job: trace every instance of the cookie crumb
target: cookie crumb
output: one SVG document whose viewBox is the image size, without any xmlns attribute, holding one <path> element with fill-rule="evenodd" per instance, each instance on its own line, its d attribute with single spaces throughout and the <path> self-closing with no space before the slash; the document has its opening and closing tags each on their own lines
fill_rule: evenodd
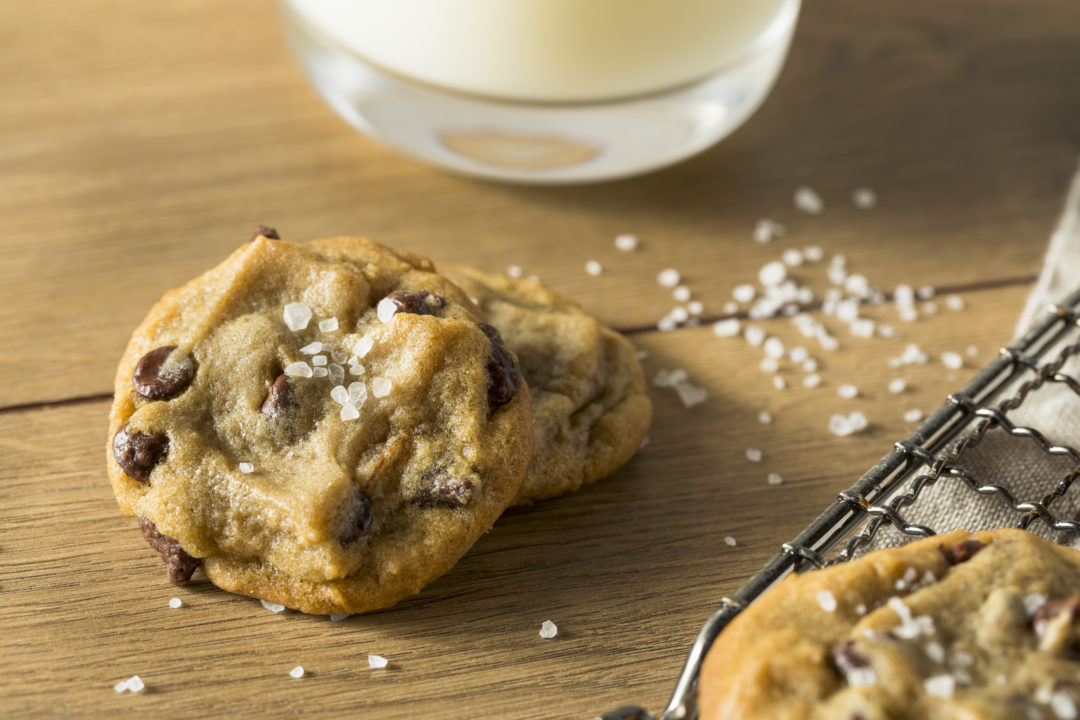
<svg viewBox="0 0 1080 720">
<path fill-rule="evenodd" d="M 542 623 L 539 633 L 540 637 L 547 639 L 553 638 L 557 635 L 558 629 L 556 625 L 551 620 L 547 620 Z"/>
<path fill-rule="evenodd" d="M 298 679 L 303 677 L 305 673 L 303 666 L 298 665 L 289 671 L 289 675 L 294 678 Z"/>
<path fill-rule="evenodd" d="M 594 260 L 586 261 L 585 268 L 586 273 L 592 276 L 600 276 L 603 272 L 603 268 L 601 264 Z"/>
<path fill-rule="evenodd" d="M 369 654 L 368 657 L 369 667 L 372 669 L 382 669 L 388 667 L 388 659 L 382 656 L 374 654 Z"/>
<path fill-rule="evenodd" d="M 175 609 L 182 607 L 182 601 L 179 597 L 174 597 L 170 599 L 168 604 L 170 608 Z"/>
<path fill-rule="evenodd" d="M 336 317 L 332 317 L 321 321 L 318 324 L 319 330 L 323 332 L 331 332 L 339 330 L 339 323 Z"/>
<path fill-rule="evenodd" d="M 260 602 L 263 607 L 268 610 L 275 614 L 283 612 L 285 610 L 285 606 L 281 604 L 275 603 L 262 599 L 260 599 Z"/>
<path fill-rule="evenodd" d="M 332 622 L 340 622 L 350 617 L 350 614 L 331 614 L 328 619 Z"/>
<path fill-rule="evenodd" d="M 305 329 L 308 325 L 312 316 L 312 309 L 304 303 L 294 302 L 285 305 L 283 311 L 283 319 L 289 329 L 295 332 Z"/>
<path fill-rule="evenodd" d="M 614 242 L 616 249 L 617 249 L 623 252 L 633 252 L 638 248 L 639 242 L 636 235 L 623 233 L 616 236 Z"/>
</svg>

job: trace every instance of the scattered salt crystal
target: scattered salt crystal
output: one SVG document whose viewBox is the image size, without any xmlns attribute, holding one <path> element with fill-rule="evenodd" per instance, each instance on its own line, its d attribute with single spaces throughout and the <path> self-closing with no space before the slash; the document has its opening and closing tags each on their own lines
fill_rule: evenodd
<svg viewBox="0 0 1080 720">
<path fill-rule="evenodd" d="M 815 358 L 809 358 L 802 362 L 801 366 L 804 372 L 811 373 L 816 372 L 818 368 L 818 364 Z"/>
<path fill-rule="evenodd" d="M 364 358 L 372 348 L 375 340 L 369 336 L 363 336 L 353 345 L 353 352 L 357 358 Z"/>
<path fill-rule="evenodd" d="M 321 321 L 318 324 L 319 330 L 323 332 L 331 332 L 339 330 L 339 324 L 336 317 L 332 317 Z"/>
<path fill-rule="evenodd" d="M 312 368 L 305 362 L 299 361 L 290 364 L 284 368 L 284 374 L 291 377 L 295 377 L 308 378 L 312 377 Z"/>
<path fill-rule="evenodd" d="M 273 613 L 280 613 L 284 611 L 285 607 L 284 605 L 268 601 L 264 599 L 261 599 L 260 602 L 263 607 Z"/>
<path fill-rule="evenodd" d="M 1022 600 L 1028 617 L 1033 617 L 1036 612 L 1047 602 L 1048 598 L 1047 594 L 1033 593 L 1024 596 Z"/>
<path fill-rule="evenodd" d="M 832 265 L 827 269 L 827 277 L 832 285 L 843 285 L 847 277 L 846 269 L 842 266 Z"/>
<path fill-rule="evenodd" d="M 768 358 L 779 359 L 783 357 L 785 353 L 785 348 L 783 342 L 778 338 L 774 337 L 770 337 L 763 343 L 763 349 Z"/>
<path fill-rule="evenodd" d="M 824 203 L 820 196 L 810 187 L 804 186 L 797 189 L 794 196 L 794 204 L 796 208 L 804 212 L 815 215 L 821 214 L 824 210 Z"/>
<path fill-rule="evenodd" d="M 617 249 L 624 252 L 631 252 L 637 249 L 639 242 L 637 236 L 632 234 L 620 234 L 615 237 L 614 244 Z"/>
<path fill-rule="evenodd" d="M 819 591 L 816 595 L 816 599 L 820 607 L 826 612 L 832 613 L 836 611 L 838 606 L 837 601 L 832 592 L 826 589 Z"/>
<path fill-rule="evenodd" d="M 804 255 L 800 250 L 793 248 L 784 251 L 781 256 L 784 263 L 790 267 L 797 267 L 802 265 L 804 261 Z"/>
<path fill-rule="evenodd" d="M 933 302 L 924 302 L 921 307 L 923 313 L 929 315 L 936 314 L 938 309 L 937 304 Z"/>
<path fill-rule="evenodd" d="M 918 318 L 918 311 L 912 306 L 904 306 L 899 309 L 898 316 L 899 320 L 906 323 L 915 322 Z"/>
<path fill-rule="evenodd" d="M 929 300 L 935 296 L 935 289 L 931 286 L 927 285 L 919 288 L 915 293 L 917 298 L 921 300 Z"/>
<path fill-rule="evenodd" d="M 384 323 L 390 322 L 398 310 L 398 304 L 392 299 L 388 297 L 381 300 L 376 307 L 376 313 L 379 320 Z"/>
<path fill-rule="evenodd" d="M 782 261 L 773 261 L 763 266 L 759 272 L 759 280 L 762 285 L 766 287 L 774 287 L 779 285 L 785 281 L 787 277 L 787 267 Z"/>
<path fill-rule="evenodd" d="M 657 372 L 653 380 L 653 385 L 657 387 L 673 387 L 676 383 L 681 382 L 686 380 L 688 376 L 685 370 L 680 368 L 670 371 L 664 368 L 660 368 Z"/>
<path fill-rule="evenodd" d="M 752 301 L 756 294 L 756 290 L 752 284 L 740 284 L 735 287 L 732 292 L 732 295 L 735 300 L 742 303 L 747 303 Z"/>
<path fill-rule="evenodd" d="M 689 312 L 685 307 L 677 306 L 671 310 L 668 316 L 674 321 L 678 323 L 685 322 L 689 319 Z"/>
<path fill-rule="evenodd" d="M 814 388 L 819 386 L 821 382 L 821 377 L 816 373 L 810 373 L 803 378 L 802 383 L 804 387 L 810 388 Z"/>
<path fill-rule="evenodd" d="M 963 365 L 963 358 L 959 353 L 953 352 L 944 352 L 941 357 L 943 364 L 948 368 L 954 370 L 960 369 Z"/>
<path fill-rule="evenodd" d="M 852 434 L 853 430 L 847 416 L 840 414 L 835 414 L 830 417 L 828 426 L 829 432 L 837 436 L 842 437 Z"/>
<path fill-rule="evenodd" d="M 725 544 L 733 547 L 737 545 L 737 541 L 734 537 L 729 535 L 724 538 Z"/>
<path fill-rule="evenodd" d="M 832 308 L 837 318 L 845 322 L 852 323 L 858 318 L 859 310 L 859 302 L 853 298 L 839 302 Z"/>
<path fill-rule="evenodd" d="M 956 652 L 953 657 L 953 660 L 956 665 L 962 667 L 970 667 L 974 665 L 976 661 L 975 656 L 969 652 L 961 650 Z"/>
<path fill-rule="evenodd" d="M 391 381 L 383 376 L 372 380 L 371 383 L 371 393 L 373 397 L 378 398 L 384 397 L 390 393 L 391 389 Z"/>
<path fill-rule="evenodd" d="M 523 271 L 521 267 L 516 265 L 512 265 L 507 268 L 507 275 L 513 278 L 519 278 L 523 276 Z"/>
<path fill-rule="evenodd" d="M 328 361 L 327 357 L 324 355 L 317 355 L 312 358 L 312 365 L 319 367 L 324 367 L 327 365 Z"/>
<path fill-rule="evenodd" d="M 603 273 L 603 268 L 601 264 L 594 260 L 586 261 L 585 268 L 586 273 L 593 276 L 598 276 Z"/>
<path fill-rule="evenodd" d="M 888 389 L 890 393 L 897 394 L 904 392 L 907 386 L 906 381 L 902 378 L 893 378 L 888 385 Z"/>
<path fill-rule="evenodd" d="M 300 347 L 300 352 L 304 354 L 313 355 L 322 352 L 323 348 L 323 344 L 319 341 L 315 341 L 301 348 Z"/>
<path fill-rule="evenodd" d="M 955 680 L 951 675 L 945 674 L 928 677 L 924 682 L 924 688 L 928 694 L 940 698 L 949 699 L 953 697 L 955 689 Z"/>
<path fill-rule="evenodd" d="M 908 285 L 902 284 L 895 287 L 893 294 L 895 303 L 900 307 L 911 307 L 914 303 L 915 295 L 914 290 Z"/>
<path fill-rule="evenodd" d="M 547 620 L 542 623 L 539 633 L 540 637 L 547 639 L 553 638 L 557 635 L 558 629 L 556 625 L 551 620 Z"/>
<path fill-rule="evenodd" d="M 945 658 L 945 651 L 942 645 L 934 640 L 926 644 L 925 649 L 927 656 L 933 661 L 940 664 L 944 662 Z"/>
<path fill-rule="evenodd" d="M 773 472 L 767 475 L 767 481 L 769 485 L 778 485 L 782 484 L 783 480 L 781 475 L 777 473 Z"/>
<path fill-rule="evenodd" d="M 848 422 L 853 432 L 860 432 L 868 427 L 868 420 L 863 412 L 858 411 L 851 413 L 848 417 Z"/>
<path fill-rule="evenodd" d="M 887 365 L 891 368 L 900 368 L 903 364 L 902 359 L 897 357 L 887 359 Z"/>
<path fill-rule="evenodd" d="M 729 315 L 735 314 L 738 310 L 738 304 L 732 301 L 728 301 L 723 306 L 723 313 Z"/>
<path fill-rule="evenodd" d="M 313 370 L 313 377 L 328 377 L 329 373 L 328 369 L 325 367 L 315 367 Z"/>
<path fill-rule="evenodd" d="M 753 346 L 758 347 L 762 345 L 766 338 L 766 333 L 764 329 L 758 326 L 750 325 L 745 328 L 744 332 L 744 336 L 748 343 Z"/>
<path fill-rule="evenodd" d="M 374 654 L 369 654 L 368 657 L 369 667 L 372 669 L 382 669 L 388 667 L 388 660 L 382 656 Z"/>
<path fill-rule="evenodd" d="M 177 597 L 172 597 L 168 604 L 171 609 L 177 609 L 181 607 L 183 603 L 181 599 Z"/>
<path fill-rule="evenodd" d="M 877 197 L 875 192 L 871 188 L 862 187 L 855 190 L 852 195 L 852 201 L 855 206 L 860 209 L 871 209 L 875 207 L 877 202 Z"/>
<path fill-rule="evenodd" d="M 336 385 L 331 391 L 330 395 L 333 400 L 342 405 L 346 404 L 350 399 L 348 390 L 342 385 Z"/>
<path fill-rule="evenodd" d="M 331 622 L 340 622 L 346 619 L 351 616 L 348 614 L 330 614 L 329 618 Z"/>
<path fill-rule="evenodd" d="M 949 295 L 945 300 L 945 304 L 950 310 L 959 311 L 964 309 L 965 303 L 961 297 L 957 295 Z"/>
<path fill-rule="evenodd" d="M 778 237 L 782 237 L 785 233 L 785 228 L 781 225 L 769 219 L 765 218 L 758 221 L 755 226 L 753 233 L 754 240 L 759 243 L 767 243 Z"/>
<path fill-rule="evenodd" d="M 851 384 L 843 384 L 838 387 L 837 392 L 839 396 L 846 399 L 850 399 L 854 398 L 858 395 L 858 391 L 857 387 Z"/>
<path fill-rule="evenodd" d="M 299 665 L 290 670 L 289 675 L 294 678 L 298 679 L 303 677 L 305 673 L 304 668 Z"/>
<path fill-rule="evenodd" d="M 707 397 L 707 390 L 703 387 L 697 386 L 687 382 L 678 382 L 674 387 L 677 394 L 684 407 L 690 407 L 704 402 Z"/>
<path fill-rule="evenodd" d="M 808 359 L 809 354 L 805 347 L 801 346 L 797 346 L 790 349 L 788 353 L 789 359 L 794 363 L 801 363 Z"/>
<path fill-rule="evenodd" d="M 134 675 L 126 681 L 126 689 L 133 693 L 137 693 L 143 690 L 145 686 L 145 684 L 138 675 Z"/>
<path fill-rule="evenodd" d="M 348 386 L 347 395 L 347 401 L 358 407 L 363 405 L 367 397 L 367 387 L 363 382 L 355 381 Z"/>
<path fill-rule="evenodd" d="M 923 414 L 921 410 L 917 409 L 910 409 L 904 413 L 903 417 L 904 421 L 911 423 L 918 422 L 923 419 Z"/>
<path fill-rule="evenodd" d="M 865 604 L 861 603 L 855 606 L 855 610 L 856 614 L 860 616 L 865 615 L 867 608 Z"/>
<path fill-rule="evenodd" d="M 773 422 L 773 418 L 771 414 L 766 411 L 763 411 L 759 413 L 758 419 L 761 424 L 770 424 Z"/>
<path fill-rule="evenodd" d="M 674 331 L 677 327 L 677 322 L 669 316 L 664 316 L 657 324 L 657 329 L 661 332 L 669 332 Z"/>
<path fill-rule="evenodd" d="M 811 262 L 820 262 L 824 257 L 824 250 L 819 246 L 808 246 L 804 248 L 803 253 L 805 260 Z"/>
<path fill-rule="evenodd" d="M 776 373 L 779 369 L 779 364 L 777 360 L 770 357 L 765 357 L 760 363 L 761 370 L 768 373 Z"/>
<path fill-rule="evenodd" d="M 672 298 L 678 302 L 685 302 L 689 300 L 691 296 L 690 288 L 684 285 L 680 285 L 675 287 L 672 293 Z"/>
<path fill-rule="evenodd" d="M 881 338 L 888 339 L 893 339 L 897 337 L 897 333 L 891 325 L 882 324 L 877 326 L 877 333 Z"/>
<path fill-rule="evenodd" d="M 970 357 L 975 357 L 978 353 L 978 348 L 974 345 L 970 345 L 965 350 L 966 354 Z"/>
<path fill-rule="evenodd" d="M 349 421 L 356 420 L 359 416 L 359 412 L 356 406 L 348 402 L 343 404 L 339 414 L 339 416 L 342 421 Z"/>
<path fill-rule="evenodd" d="M 673 288 L 679 284 L 681 277 L 678 271 L 672 268 L 667 268 L 660 272 L 657 277 L 657 281 L 661 286 Z"/>
<path fill-rule="evenodd" d="M 345 375 L 344 368 L 340 365 L 335 363 L 328 366 L 328 375 L 334 385 L 339 385 L 343 383 Z"/>
<path fill-rule="evenodd" d="M 787 384 L 783 377 L 776 375 L 772 378 L 772 383 L 775 389 L 780 390 L 784 390 L 787 386 Z"/>
<path fill-rule="evenodd" d="M 703 303 L 699 301 L 695 300 L 688 302 L 686 307 L 691 316 L 700 316 L 704 311 L 704 307 Z"/>
<path fill-rule="evenodd" d="M 1078 716 L 1078 708 L 1075 701 L 1064 691 L 1060 690 L 1053 693 L 1050 700 L 1049 705 L 1052 710 L 1059 720 L 1075 720 Z"/>
<path fill-rule="evenodd" d="M 828 351 L 836 351 L 839 347 L 839 341 L 834 337 L 825 332 L 822 332 L 817 335 L 818 342 L 822 348 Z"/>
<path fill-rule="evenodd" d="M 253 472 L 254 468 L 253 464 L 245 462 L 241 462 L 243 463 L 239 463 L 239 469 L 242 473 L 249 474 Z"/>
<path fill-rule="evenodd" d="M 870 291 L 869 282 L 865 276 L 858 273 L 845 276 L 843 283 L 844 288 L 847 292 L 860 297 L 866 296 Z"/>
<path fill-rule="evenodd" d="M 712 327 L 714 335 L 718 337 L 732 337 L 738 334 L 740 329 L 740 321 L 734 317 L 729 319 L 721 320 L 714 323 Z"/>
<path fill-rule="evenodd" d="M 759 462 L 763 459 L 763 454 L 761 450 L 756 448 L 748 448 L 745 453 L 748 460 L 752 462 Z"/>
<path fill-rule="evenodd" d="M 312 309 L 303 303 L 295 302 L 284 305 L 283 313 L 283 319 L 289 329 L 295 332 L 306 328 L 312 316 Z"/>
<path fill-rule="evenodd" d="M 852 335 L 861 338 L 871 338 L 874 334 L 876 323 L 868 318 L 859 318 L 850 323 L 849 329 Z"/>
<path fill-rule="evenodd" d="M 128 686 L 128 680 L 124 680 L 119 682 L 114 685 L 114 689 L 117 694 L 121 694 L 127 690 Z"/>
<path fill-rule="evenodd" d="M 348 357 L 347 353 L 335 349 L 331 349 L 330 352 L 331 359 L 336 363 L 341 364 L 345 363 Z"/>
</svg>

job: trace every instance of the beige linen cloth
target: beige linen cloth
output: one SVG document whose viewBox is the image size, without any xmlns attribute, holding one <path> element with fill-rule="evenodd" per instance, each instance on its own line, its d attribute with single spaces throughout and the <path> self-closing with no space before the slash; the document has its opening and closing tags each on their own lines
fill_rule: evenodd
<svg viewBox="0 0 1080 720">
<path fill-rule="evenodd" d="M 1058 520 L 1080 521 L 1080 454 L 1076 457 L 1049 455 L 1030 438 L 1016 437 L 997 427 L 988 430 L 979 444 L 967 448 L 954 465 L 972 473 L 980 485 L 997 484 L 1007 488 L 1019 502 L 1038 501 L 1055 490 L 1058 483 L 1074 472 L 1079 475 L 1068 491 L 1048 505 L 1051 512 Z M 910 522 L 928 526 L 939 533 L 958 528 L 977 530 L 1017 525 L 1022 516 L 997 495 L 978 495 L 958 478 L 944 475 L 923 491 L 916 503 L 900 511 Z M 1080 171 L 1073 180 L 1060 221 L 1052 235 L 1042 272 L 1021 316 L 1016 332 L 1017 338 L 1045 319 L 1050 305 L 1061 302 L 1080 286 Z M 1080 395 L 1061 382 L 1047 382 L 1006 415 L 1015 425 L 1034 427 L 1053 444 L 1069 446 L 1080 453 Z M 1038 518 L 1028 528 L 1053 540 L 1080 548 L 1080 534 L 1054 531 Z M 883 523 L 873 545 L 877 546 L 895 545 L 910 539 Z M 1039 360 L 1040 366 L 1052 361 L 1064 347 L 1080 342 L 1080 329 L 1052 347 Z M 1061 370 L 1080 381 L 1080 356 L 1073 355 Z M 1015 393 L 1015 386 L 1036 376 L 1025 372 L 1024 377 L 992 402 L 993 406 Z"/>
</svg>

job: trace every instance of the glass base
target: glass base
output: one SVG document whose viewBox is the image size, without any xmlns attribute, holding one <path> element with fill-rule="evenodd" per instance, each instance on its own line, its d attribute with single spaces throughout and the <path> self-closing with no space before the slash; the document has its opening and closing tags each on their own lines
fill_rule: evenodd
<svg viewBox="0 0 1080 720">
<path fill-rule="evenodd" d="M 800 0 L 791 0 L 742 60 L 701 81 L 664 92 L 617 101 L 566 104 L 520 103 L 464 95 L 411 81 L 371 65 L 314 32 L 284 0 L 282 6 L 286 36 L 291 49 L 318 92 L 335 111 L 360 131 L 403 153 L 446 170 L 492 180 L 540 184 L 586 183 L 631 176 L 668 166 L 704 150 L 732 132 L 758 108 L 773 85 L 789 48 Z"/>
</svg>

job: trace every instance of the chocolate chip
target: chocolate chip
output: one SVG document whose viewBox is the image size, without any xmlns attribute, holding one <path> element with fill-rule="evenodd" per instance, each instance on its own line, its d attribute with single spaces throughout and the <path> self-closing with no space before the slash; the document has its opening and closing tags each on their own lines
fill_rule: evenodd
<svg viewBox="0 0 1080 720">
<path fill-rule="evenodd" d="M 342 546 L 346 546 L 368 533 L 374 521 L 374 511 L 371 501 L 363 490 L 358 487 L 356 491 L 356 506 L 344 532 L 339 538 L 339 542 Z"/>
<path fill-rule="evenodd" d="M 136 367 L 132 377 L 134 388 L 139 395 L 149 400 L 165 400 L 180 394 L 190 383 L 194 375 L 194 363 L 190 357 L 186 357 L 172 365 L 167 372 L 161 372 L 165 362 L 177 346 L 163 346 L 149 352 L 142 357 Z"/>
<path fill-rule="evenodd" d="M 491 354 L 487 363 L 488 378 L 488 392 L 489 412 L 510 402 L 518 394 L 520 379 L 520 370 L 515 359 L 506 349 L 500 334 L 495 327 L 480 322 L 478 326 L 489 339 L 491 346 Z"/>
<path fill-rule="evenodd" d="M 422 315 L 434 315 L 436 310 L 445 308 L 446 302 L 444 297 L 421 290 L 417 292 L 393 291 L 385 298 L 391 300 L 397 308 L 395 313 L 400 312 Z"/>
<path fill-rule="evenodd" d="M 269 389 L 268 394 L 260 409 L 262 413 L 273 416 L 279 416 L 291 409 L 299 406 L 295 399 L 293 388 L 287 376 L 283 372 L 276 379 Z"/>
<path fill-rule="evenodd" d="M 938 547 L 950 565 L 960 564 L 969 560 L 986 545 L 980 541 L 975 539 L 968 539 L 947 548 L 943 546 Z"/>
<path fill-rule="evenodd" d="M 113 451 L 114 459 L 127 475 L 136 480 L 144 483 L 148 481 L 152 470 L 166 457 L 169 443 L 167 436 L 160 432 L 146 433 L 128 433 L 128 423 L 124 422 L 118 429 L 113 438 Z"/>
<path fill-rule="evenodd" d="M 175 585 L 183 585 L 189 581 L 194 571 L 200 564 L 201 560 L 193 557 L 186 552 L 177 541 L 160 533 L 153 522 L 145 518 L 139 517 L 138 522 L 145 539 L 159 554 L 168 567 L 168 574 L 169 582 Z"/>
<path fill-rule="evenodd" d="M 1068 618 L 1068 622 L 1075 620 L 1080 614 L 1080 594 L 1069 597 L 1049 600 L 1037 609 L 1032 619 L 1032 627 L 1036 635 L 1041 639 L 1046 633 L 1051 622 L 1064 613 Z"/>
<path fill-rule="evenodd" d="M 252 235 L 251 240 L 253 241 L 261 236 L 271 239 L 281 240 L 277 230 L 274 228 L 263 225 L 258 225 Z"/>
<path fill-rule="evenodd" d="M 422 507 L 440 506 L 456 508 L 465 506 L 471 498 L 474 485 L 471 479 L 452 476 L 443 465 L 437 465 L 422 474 L 420 480 L 422 486 L 415 494 L 412 501 L 415 505 Z"/>
</svg>

